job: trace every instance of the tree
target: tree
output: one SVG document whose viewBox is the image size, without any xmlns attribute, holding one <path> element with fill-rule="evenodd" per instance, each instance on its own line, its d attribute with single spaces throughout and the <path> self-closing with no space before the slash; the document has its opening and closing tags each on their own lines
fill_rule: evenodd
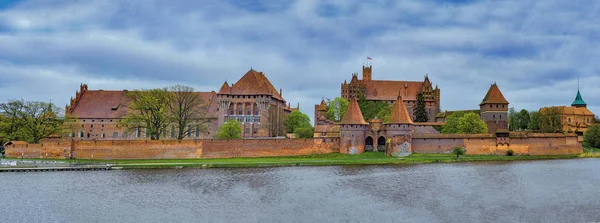
<svg viewBox="0 0 600 223">
<path fill-rule="evenodd" d="M 427 114 L 424 97 L 422 93 L 418 93 L 417 96 L 417 103 L 415 108 L 414 106 L 414 111 L 413 111 L 415 115 L 415 122 L 427 122 L 428 120 Z"/>
<path fill-rule="evenodd" d="M 460 134 L 483 134 L 487 133 L 488 129 L 486 124 L 481 119 L 478 114 L 472 113 L 468 113 L 459 119 L 458 129 Z"/>
<path fill-rule="evenodd" d="M 335 99 L 331 100 L 328 99 L 328 103 L 327 109 L 328 119 L 337 122 L 341 121 L 348 107 L 349 103 L 349 101 L 340 97 L 336 97 Z"/>
<path fill-rule="evenodd" d="M 172 119 L 176 132 L 175 136 L 179 141 L 190 135 L 196 133 L 196 131 L 203 132 L 206 130 L 206 124 L 208 120 L 205 115 L 207 108 L 202 99 L 194 90 L 192 87 L 180 85 L 175 85 L 168 88 L 169 91 L 168 104 L 169 115 Z"/>
<path fill-rule="evenodd" d="M 128 129 L 128 131 L 137 131 L 138 135 L 144 132 L 149 136 L 151 140 L 159 140 L 162 134 L 166 129 L 168 125 L 172 123 L 173 119 L 169 112 L 169 108 L 170 96 L 167 89 L 157 89 L 143 90 L 128 92 L 127 95 L 130 99 L 128 114 L 120 121 L 120 125 Z"/>
<path fill-rule="evenodd" d="M 540 129 L 540 125 L 541 113 L 537 111 L 532 111 L 529 116 L 529 123 L 527 128 L 530 130 L 537 131 L 541 130 Z"/>
<path fill-rule="evenodd" d="M 454 147 L 452 151 L 453 154 L 455 154 L 457 159 L 458 159 L 460 155 L 464 155 L 466 152 L 466 150 L 464 148 L 460 147 L 456 146 L 458 147 Z"/>
<path fill-rule="evenodd" d="M 6 103 L 0 104 L 0 111 L 3 115 L 0 121 L 0 134 L 2 137 L 1 141 L 6 141 L 15 140 L 26 141 L 30 143 L 38 143 L 41 139 L 46 138 L 52 135 L 61 133 L 62 127 L 62 119 L 56 116 L 61 110 L 51 102 L 30 101 L 18 100 L 13 100 Z"/>
<path fill-rule="evenodd" d="M 551 107 L 546 109 L 542 110 L 540 120 L 540 131 L 543 133 L 561 133 L 562 131 L 561 109 L 557 107 Z"/>
<path fill-rule="evenodd" d="M 511 107 L 509 110 L 508 115 L 508 123 L 509 131 L 517 131 L 519 127 L 520 113 L 517 113 L 514 108 L 515 107 Z"/>
<path fill-rule="evenodd" d="M 360 109 L 366 122 L 370 121 L 369 120 L 377 117 L 385 122 L 388 121 L 389 117 L 391 113 L 391 105 L 384 101 L 380 101 L 366 100 L 366 99 L 363 94 L 359 97 L 358 104 Z"/>
<path fill-rule="evenodd" d="M 480 118 L 477 114 L 471 112 L 467 113 L 459 112 L 455 112 L 447 118 L 446 124 L 443 126 L 442 131 L 443 134 L 483 134 L 487 133 L 487 125 Z"/>
<path fill-rule="evenodd" d="M 22 131 L 23 121 L 22 117 L 22 113 L 24 113 L 25 101 L 23 100 L 12 100 L 8 102 L 0 104 L 0 114 L 2 114 L 2 118 L 0 121 L 0 131 L 6 141 L 16 140 L 21 141 L 31 141 Z"/>
<path fill-rule="evenodd" d="M 584 142 L 586 145 L 598 148 L 600 148 L 600 124 L 594 124 L 587 129 L 584 135 Z"/>
<path fill-rule="evenodd" d="M 300 127 L 302 128 L 297 128 L 294 130 L 294 134 L 295 134 L 297 138 L 313 138 L 314 132 L 312 127 Z"/>
<path fill-rule="evenodd" d="M 286 118 L 285 123 L 286 132 L 289 133 L 295 133 L 296 128 L 312 128 L 311 124 L 310 123 L 310 119 L 308 115 L 303 113 L 298 110 L 296 110 L 291 112 L 289 116 Z"/>
<path fill-rule="evenodd" d="M 230 120 L 226 122 L 222 125 L 219 127 L 218 131 L 215 135 L 217 139 L 240 139 L 241 137 L 242 130 L 241 123 L 236 120 L 238 119 L 230 119 Z"/>
<path fill-rule="evenodd" d="M 445 125 L 442 128 L 441 134 L 454 134 L 459 132 L 458 126 L 460 122 L 460 118 L 464 116 L 464 112 L 456 111 L 457 112 L 453 112 L 451 115 L 447 116 Z"/>
<path fill-rule="evenodd" d="M 519 127 L 518 125 L 519 130 L 526 130 L 528 127 L 530 120 L 530 115 L 528 111 L 524 109 L 522 109 L 519 113 Z"/>
</svg>

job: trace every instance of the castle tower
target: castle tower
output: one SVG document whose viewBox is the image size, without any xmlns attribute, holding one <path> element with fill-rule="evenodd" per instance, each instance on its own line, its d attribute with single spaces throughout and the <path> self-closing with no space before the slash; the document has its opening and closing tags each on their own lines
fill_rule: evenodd
<svg viewBox="0 0 600 223">
<path fill-rule="evenodd" d="M 321 117 L 326 118 L 327 118 L 327 105 L 324 99 L 323 98 L 321 102 L 319 105 L 315 105 L 314 123 L 315 126 Z"/>
<path fill-rule="evenodd" d="M 490 87 L 486 95 L 483 100 L 480 104 L 480 115 L 482 120 L 487 124 L 488 128 L 488 133 L 494 133 L 498 130 L 504 129 L 508 129 L 508 107 L 509 103 L 504 97 L 502 93 L 496 83 L 493 83 Z"/>
<path fill-rule="evenodd" d="M 580 92 L 579 87 L 577 93 L 575 100 L 571 105 L 571 106 L 576 107 L 582 107 L 586 108 L 587 106 L 587 105 L 583 100 L 581 95 Z"/>
<path fill-rule="evenodd" d="M 409 113 L 407 109 L 400 93 L 397 98 L 393 105 L 390 115 L 389 120 L 385 124 L 388 134 L 388 138 L 393 136 L 404 135 L 410 135 L 412 131 L 413 122 L 412 121 Z"/>
<path fill-rule="evenodd" d="M 368 125 L 365 121 L 357 101 L 356 97 L 351 97 L 349 105 L 340 123 L 340 153 L 347 154 L 359 154 L 364 152 L 365 142 L 365 134 L 368 128 Z"/>
<path fill-rule="evenodd" d="M 368 67 L 363 65 L 363 70 L 362 77 L 363 75 L 362 80 L 365 81 L 371 81 L 372 79 L 372 67 L 371 65 L 369 66 Z"/>
</svg>

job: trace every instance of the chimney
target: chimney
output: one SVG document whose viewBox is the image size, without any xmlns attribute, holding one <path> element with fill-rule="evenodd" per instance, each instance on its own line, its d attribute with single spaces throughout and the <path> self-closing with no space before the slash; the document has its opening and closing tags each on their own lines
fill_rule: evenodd
<svg viewBox="0 0 600 223">
<path fill-rule="evenodd" d="M 279 93 L 281 97 L 283 97 L 282 93 L 282 89 L 280 87 L 280 93 Z"/>
</svg>

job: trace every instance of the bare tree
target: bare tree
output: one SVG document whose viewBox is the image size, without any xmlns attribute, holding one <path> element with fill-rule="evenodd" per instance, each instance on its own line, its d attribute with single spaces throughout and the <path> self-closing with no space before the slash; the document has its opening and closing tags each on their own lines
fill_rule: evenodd
<svg viewBox="0 0 600 223">
<path fill-rule="evenodd" d="M 169 113 L 168 108 L 168 104 L 170 100 L 170 96 L 167 89 L 152 89 L 148 90 L 130 91 L 127 95 L 131 100 L 128 106 L 128 113 L 120 122 L 121 126 L 126 127 L 130 133 L 134 131 L 138 134 L 143 132 L 153 140 L 159 140 L 161 135 L 172 121 L 172 118 Z"/>
<path fill-rule="evenodd" d="M 208 120 L 206 117 L 206 112 L 208 107 L 198 93 L 196 93 L 192 87 L 180 85 L 175 85 L 168 88 L 169 92 L 170 90 L 168 108 L 174 124 L 176 132 L 176 139 L 181 140 L 187 136 L 205 131 Z"/>
</svg>

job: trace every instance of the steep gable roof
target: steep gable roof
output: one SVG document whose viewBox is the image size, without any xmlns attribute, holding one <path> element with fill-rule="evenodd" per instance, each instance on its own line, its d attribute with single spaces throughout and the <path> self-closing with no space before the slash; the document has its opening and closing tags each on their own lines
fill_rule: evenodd
<svg viewBox="0 0 600 223">
<path fill-rule="evenodd" d="M 502 93 L 496 83 L 495 83 L 490 86 L 490 87 L 486 95 L 480 105 L 489 104 L 509 104 L 509 103 L 504 97 Z"/>
<path fill-rule="evenodd" d="M 389 121 L 384 124 L 413 124 L 413 123 L 408 112 L 406 107 L 403 101 L 401 94 L 399 93 L 390 113 Z"/>
<path fill-rule="evenodd" d="M 338 124 L 349 124 L 368 125 L 365 121 L 359 106 L 356 97 L 351 97 L 349 105 L 340 123 Z"/>
<path fill-rule="evenodd" d="M 279 100 L 283 100 L 282 96 L 279 94 L 275 88 L 264 74 L 263 72 L 258 72 L 252 69 L 251 69 L 241 78 L 236 83 L 231 86 L 231 91 L 230 91 L 232 95 L 254 95 L 263 94 L 270 95 L 274 98 Z"/>
</svg>

